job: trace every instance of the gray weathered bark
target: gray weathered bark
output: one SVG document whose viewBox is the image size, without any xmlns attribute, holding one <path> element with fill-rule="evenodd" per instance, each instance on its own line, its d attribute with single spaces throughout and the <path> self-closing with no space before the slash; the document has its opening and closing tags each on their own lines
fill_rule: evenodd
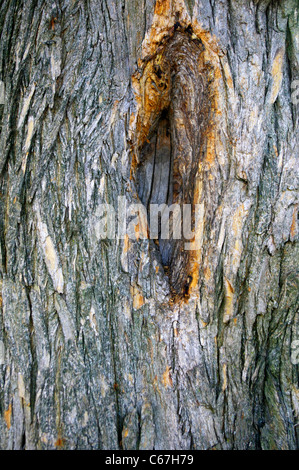
<svg viewBox="0 0 299 470">
<path fill-rule="evenodd" d="M 126 0 L 3 0 L 0 9 L 0 78 L 5 84 L 5 104 L 0 106 L 1 140 L 0 169 L 0 448 L 5 449 L 260 449 L 295 449 L 298 445 L 299 390 L 298 385 L 298 277 L 298 105 L 291 99 L 292 83 L 299 78 L 298 0 Z M 152 240 L 100 240 L 97 228 L 100 204 L 108 203 L 117 208 L 118 196 L 125 196 L 127 204 L 139 202 L 146 192 L 146 181 L 154 158 L 169 186 L 151 191 L 160 203 L 170 194 L 175 201 L 200 203 L 203 216 L 199 229 L 200 249 L 185 254 L 180 243 L 171 242 L 164 253 Z M 153 138 L 158 143 L 155 155 L 150 147 Z"/>
</svg>

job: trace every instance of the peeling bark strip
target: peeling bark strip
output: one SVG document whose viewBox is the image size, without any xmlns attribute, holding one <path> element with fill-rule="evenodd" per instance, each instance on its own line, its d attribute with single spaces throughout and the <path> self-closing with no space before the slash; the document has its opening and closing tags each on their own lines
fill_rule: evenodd
<svg viewBox="0 0 299 470">
<path fill-rule="evenodd" d="M 297 0 L 216 0 L 58 0 L 3 0 L 0 9 L 0 444 L 0 449 L 298 449 L 299 390 L 298 385 L 298 259 L 298 98 L 299 65 Z M 197 251 L 182 251 L 183 239 L 159 240 L 159 246 L 137 234 L 133 241 L 121 225 L 119 238 L 103 240 L 99 235 L 103 204 L 116 208 L 119 200 L 122 209 L 141 202 L 196 204 L 200 207 Z"/>
</svg>

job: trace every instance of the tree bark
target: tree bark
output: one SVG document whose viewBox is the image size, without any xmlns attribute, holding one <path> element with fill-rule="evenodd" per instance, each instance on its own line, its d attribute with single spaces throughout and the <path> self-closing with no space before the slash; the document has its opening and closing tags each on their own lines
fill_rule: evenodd
<svg viewBox="0 0 299 470">
<path fill-rule="evenodd" d="M 3 0 L 0 9 L 0 79 L 5 85 L 5 103 L 0 105 L 1 144 L 0 175 L 0 448 L 6 449 L 298 449 L 299 390 L 298 385 L 298 104 L 292 97 L 292 84 L 299 79 L 298 0 L 84 0 Z M 198 230 L 199 248 L 185 253 L 181 242 L 171 241 L 165 246 L 140 237 L 107 240 L 99 238 L 100 204 L 110 204 L 117 210 L 120 195 L 128 205 L 145 200 L 199 204 L 203 215 Z M 153 187 L 146 199 L 148 181 Z M 153 160 L 157 171 L 150 173 Z"/>
</svg>

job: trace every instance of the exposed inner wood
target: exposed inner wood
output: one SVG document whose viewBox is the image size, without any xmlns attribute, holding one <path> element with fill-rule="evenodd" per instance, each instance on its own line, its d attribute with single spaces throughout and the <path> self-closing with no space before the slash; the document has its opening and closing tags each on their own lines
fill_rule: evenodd
<svg viewBox="0 0 299 470">
<path fill-rule="evenodd" d="M 192 231 L 194 227 L 194 192 L 195 178 L 198 172 L 199 162 L 205 150 L 205 134 L 210 117 L 209 83 L 203 57 L 204 47 L 200 41 L 192 35 L 192 29 L 183 31 L 178 29 L 160 53 L 149 62 L 144 72 L 144 104 L 141 127 L 142 132 L 147 125 L 149 129 L 138 152 L 138 163 L 136 180 L 138 193 L 141 201 L 147 208 L 149 214 L 150 204 L 180 205 L 182 216 L 184 204 L 192 204 Z M 190 252 L 184 249 L 183 230 L 181 239 L 174 239 L 173 235 L 172 224 L 170 224 L 170 240 L 163 239 L 159 230 L 159 247 L 162 264 L 169 275 L 171 287 L 176 294 L 188 295 L 188 287 L 190 283 L 189 264 Z"/>
</svg>

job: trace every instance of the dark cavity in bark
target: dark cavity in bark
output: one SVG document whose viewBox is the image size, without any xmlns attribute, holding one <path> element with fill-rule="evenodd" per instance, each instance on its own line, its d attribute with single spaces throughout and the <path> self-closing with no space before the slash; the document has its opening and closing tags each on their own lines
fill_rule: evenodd
<svg viewBox="0 0 299 470">
<path fill-rule="evenodd" d="M 199 163 L 205 151 L 205 141 L 207 126 L 210 120 L 210 105 L 207 72 L 202 70 L 203 56 L 203 46 L 199 40 L 192 38 L 192 32 L 176 32 L 165 46 L 163 51 L 159 56 L 152 59 L 152 67 L 144 70 L 149 75 L 146 81 L 145 96 L 151 92 L 151 86 L 160 91 L 160 97 L 152 108 L 142 110 L 145 114 L 152 113 L 150 129 L 138 151 L 138 163 L 136 175 L 137 189 L 140 200 L 147 209 L 150 220 L 150 204 L 165 204 L 169 207 L 173 204 L 179 204 L 181 216 L 183 220 L 183 204 L 190 204 L 192 208 L 191 215 L 191 230 L 195 229 L 194 201 L 195 180 L 198 175 Z M 170 239 L 164 239 L 161 230 L 161 216 L 159 220 L 159 236 L 158 243 L 161 262 L 169 276 L 171 288 L 175 294 L 187 296 L 190 283 L 189 263 L 190 251 L 185 251 L 185 243 L 191 241 L 184 239 L 183 226 L 181 219 L 181 239 L 175 239 L 173 227 L 173 212 L 170 211 Z"/>
</svg>

